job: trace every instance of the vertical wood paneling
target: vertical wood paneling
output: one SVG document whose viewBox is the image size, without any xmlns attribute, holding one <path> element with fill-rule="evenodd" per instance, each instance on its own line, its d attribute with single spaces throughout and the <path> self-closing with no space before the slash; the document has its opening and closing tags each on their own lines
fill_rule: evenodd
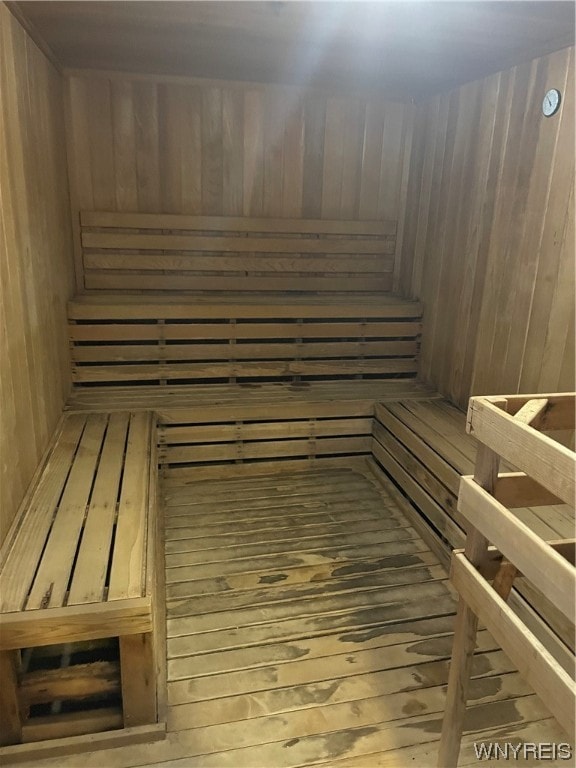
<svg viewBox="0 0 576 768">
<path fill-rule="evenodd" d="M 180 138 L 180 205 L 192 211 L 201 211 L 205 203 L 207 207 L 214 206 L 214 198 L 218 200 L 220 193 L 222 171 L 212 161 L 214 153 L 211 147 L 207 146 L 205 156 L 203 150 L 205 133 L 209 133 L 209 126 L 202 125 L 203 115 L 202 95 L 198 89 L 180 89 L 180 103 L 173 122 L 177 124 Z M 163 145 L 163 152 L 170 157 L 171 151 L 170 143 Z M 221 137 L 216 135 L 213 140 L 216 144 Z M 213 108 L 218 109 L 218 103 Z"/>
<path fill-rule="evenodd" d="M 304 97 L 304 169 L 302 199 L 302 215 L 306 218 L 321 218 L 322 212 L 324 150 L 326 113 L 326 97 L 309 94 Z"/>
<path fill-rule="evenodd" d="M 285 123 L 288 112 L 287 106 L 281 93 L 276 93 L 269 89 L 264 95 L 264 169 L 263 212 L 265 217 L 277 217 L 282 216 L 283 200 L 284 137 Z"/>
<path fill-rule="evenodd" d="M 135 106 L 133 100 L 133 90 L 130 83 L 122 82 L 113 82 L 111 86 L 111 119 L 113 134 L 114 175 L 116 180 L 116 205 L 119 210 L 129 210 L 138 204 L 136 150 L 135 119 Z"/>
<path fill-rule="evenodd" d="M 297 218 L 302 215 L 303 195 L 304 149 L 304 116 L 302 100 L 298 100 L 292 104 L 285 122 L 284 135 L 282 210 L 283 216 Z"/>
<path fill-rule="evenodd" d="M 0 3 L 0 91 L 2 102 L 0 113 L 0 374 L 0 541 L 4 537 L 55 427 L 70 387 L 70 370 L 65 303 L 72 293 L 74 280 L 63 117 L 63 84 L 61 78 L 6 8 Z M 81 166 L 76 170 L 86 178 L 86 169 Z"/>
<path fill-rule="evenodd" d="M 411 111 L 405 104 L 345 96 L 332 96 L 293 87 L 250 85 L 134 77 L 74 74 L 68 79 L 71 110 L 68 135 L 73 180 L 77 193 L 74 208 L 195 214 L 352 219 L 398 219 L 401 209 L 404 152 L 410 127 Z"/>
<path fill-rule="evenodd" d="M 159 138 L 158 109 L 158 94 L 156 88 L 145 82 L 134 82 L 133 87 L 134 120 L 135 126 L 136 158 L 136 183 L 138 202 L 138 209 L 143 212 L 153 212 L 160 209 Z"/>
<path fill-rule="evenodd" d="M 217 88 L 202 89 L 202 100 L 201 104 L 202 112 L 202 146 L 201 150 L 202 166 L 202 183 L 201 187 L 202 199 L 202 212 L 211 215 L 218 215 L 222 213 L 223 203 L 223 144 L 222 137 L 223 133 L 222 118 L 222 90 Z"/>
<path fill-rule="evenodd" d="M 245 216 L 263 216 L 264 150 L 262 93 L 258 91 L 248 91 L 245 93 L 244 106 L 244 193 L 243 211 Z"/>
<path fill-rule="evenodd" d="M 243 157 L 244 135 L 244 104 L 242 92 L 228 90 L 223 93 L 222 100 L 222 118 L 223 126 L 222 130 L 223 172 L 223 207 L 222 214 L 230 216 L 242 216 L 243 210 Z"/>
<path fill-rule="evenodd" d="M 420 373 L 446 395 L 464 407 L 470 395 L 574 389 L 574 234 L 573 230 L 574 138 L 573 47 L 439 96 L 417 108 L 408 196 L 408 209 L 400 282 L 403 292 L 423 300 L 425 312 Z M 542 98 L 549 87 L 559 88 L 564 96 L 560 112 L 550 119 L 542 117 Z"/>
</svg>

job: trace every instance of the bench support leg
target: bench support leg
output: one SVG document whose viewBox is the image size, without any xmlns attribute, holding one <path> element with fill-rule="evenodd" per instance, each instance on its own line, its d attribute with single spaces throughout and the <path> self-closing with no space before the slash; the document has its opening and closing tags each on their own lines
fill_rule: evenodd
<svg viewBox="0 0 576 768">
<path fill-rule="evenodd" d="M 154 649 L 152 633 L 120 636 L 120 657 L 121 677 L 124 723 L 124 727 L 138 726 L 154 723 L 157 719 L 157 699 Z"/>
<path fill-rule="evenodd" d="M 22 725 L 19 708 L 17 671 L 18 651 L 1 651 L 0 656 L 0 746 L 22 743 Z"/>
</svg>

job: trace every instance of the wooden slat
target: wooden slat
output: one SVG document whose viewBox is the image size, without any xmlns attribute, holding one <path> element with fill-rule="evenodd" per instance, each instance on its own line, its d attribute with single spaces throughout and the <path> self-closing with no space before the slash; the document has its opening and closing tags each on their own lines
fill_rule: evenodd
<svg viewBox="0 0 576 768">
<path fill-rule="evenodd" d="M 75 606 L 72 611 L 67 607 L 46 609 L 38 612 L 32 611 L 4 614 L 0 626 L 0 649 L 5 650 L 48 645 L 64 642 L 69 642 L 119 636 L 119 634 L 134 634 L 151 631 L 151 599 L 147 597 L 143 598 Z"/>
<path fill-rule="evenodd" d="M 144 596 L 146 583 L 146 550 L 148 529 L 148 469 L 150 460 L 151 414 L 141 413 L 131 415 L 127 443 L 124 470 L 118 508 L 118 516 L 108 594 L 108 601 L 122 600 Z"/>
<path fill-rule="evenodd" d="M 453 579 L 455 587 L 501 645 L 503 649 L 516 663 L 520 671 L 539 694 L 552 713 L 569 734 L 574 732 L 575 722 L 576 686 L 569 676 L 534 636 L 527 632 L 526 628 L 505 603 L 467 560 L 464 555 L 455 555 L 453 565 Z"/>
<path fill-rule="evenodd" d="M 367 339 L 371 337 L 417 337 L 421 327 L 419 323 L 369 322 L 358 321 L 345 323 L 336 320 L 329 323 L 319 323 L 309 322 L 300 324 L 276 322 L 260 323 L 201 323 L 185 324 L 129 323 L 115 324 L 107 322 L 100 324 L 73 324 L 69 326 L 70 338 L 74 341 L 128 341 L 161 339 L 167 341 L 188 340 L 196 342 L 203 339 L 262 339 L 273 338 L 293 339 L 298 332 L 298 338 L 320 338 L 335 339 L 351 337 L 361 337 Z"/>
<path fill-rule="evenodd" d="M 130 728 L 119 728 L 115 730 L 45 740 L 3 748 L 2 756 L 15 763 L 53 758 L 58 758 L 60 764 L 68 755 L 72 761 L 77 760 L 78 753 L 87 749 L 96 752 L 117 747 L 133 745 L 141 743 L 149 744 L 155 741 L 162 740 L 166 737 L 166 723 L 157 723 L 156 724 Z"/>
<path fill-rule="evenodd" d="M 428 471 L 428 467 L 411 454 L 404 446 L 395 439 L 394 435 L 384 428 L 379 422 L 375 421 L 373 428 L 373 435 L 376 440 L 393 455 L 395 460 L 410 477 L 414 481 L 418 483 L 450 516 L 460 528 L 466 529 L 468 523 L 457 511 L 455 497 Z"/>
<path fill-rule="evenodd" d="M 16 652 L 1 650 L 0 655 L 0 678 L 2 682 L 0 689 L 0 702 L 2 714 L 2 719 L 0 723 L 0 746 L 19 743 L 22 738 L 22 721 L 20 709 L 18 669 L 18 658 Z"/>
<path fill-rule="evenodd" d="M 296 439 L 267 441 L 252 443 L 217 444 L 194 446 L 171 447 L 161 454 L 165 461 L 170 464 L 234 460 L 243 459 L 253 459 L 265 457 L 272 458 L 284 456 L 296 456 L 368 453 L 370 452 L 371 437 L 349 437 L 300 440 Z"/>
<path fill-rule="evenodd" d="M 157 720 L 157 707 L 156 678 L 154 666 L 154 642 L 152 633 L 120 636 L 120 657 L 122 692 L 123 727 L 133 727 L 153 723 Z"/>
<path fill-rule="evenodd" d="M 570 393 L 558 393 L 550 394 L 546 393 L 547 405 L 539 417 L 538 422 L 535 426 L 541 431 L 552 430 L 574 429 L 576 400 Z M 507 395 L 507 412 L 514 417 L 528 402 L 540 399 L 540 394 L 523 394 L 521 395 Z M 494 397 L 486 397 L 489 402 L 493 401 Z"/>
<path fill-rule="evenodd" d="M 78 546 L 86 509 L 90 496 L 94 474 L 100 454 L 107 418 L 101 415 L 91 415 L 87 417 L 86 426 L 70 471 L 45 548 L 26 603 L 26 610 L 63 606 L 69 581 Z"/>
<path fill-rule="evenodd" d="M 457 471 L 452 468 L 444 458 L 435 451 L 434 447 L 430 445 L 401 421 L 387 406 L 379 403 L 375 405 L 375 418 L 396 437 L 419 459 L 425 464 L 426 468 L 432 472 L 453 494 L 457 495 L 460 477 Z"/>
<path fill-rule="evenodd" d="M 223 424 L 200 426 L 166 427 L 160 432 L 159 439 L 160 445 L 166 445 L 181 443 L 226 442 L 240 440 L 250 440 L 278 438 L 294 438 L 308 436 L 338 436 L 371 434 L 372 420 L 368 418 L 362 419 L 346 419 L 313 420 L 300 422 L 296 421 L 260 423 Z"/>
<path fill-rule="evenodd" d="M 390 274 L 366 276 L 335 277 L 328 275 L 324 277 L 315 277 L 307 276 L 300 278 L 281 275 L 274 277 L 220 277 L 160 274 L 156 275 L 87 273 L 85 283 L 86 289 L 123 290 L 145 290 L 156 291 L 160 290 L 197 291 L 269 291 L 274 292 L 293 291 L 302 292 L 306 291 L 359 292 L 387 291 L 391 289 L 392 281 Z"/>
<path fill-rule="evenodd" d="M 225 708 L 235 701 L 237 707 L 242 696 L 246 705 L 250 694 L 267 691 L 266 697 L 271 703 L 276 699 L 278 705 L 282 700 L 282 690 L 288 688 L 310 689 L 316 685 L 339 678 L 345 696 L 347 687 L 359 683 L 373 683 L 383 695 L 398 690 L 416 690 L 423 681 L 439 683 L 447 678 L 447 662 L 450 656 L 452 615 L 383 625 L 380 633 L 340 634 L 294 640 L 289 644 L 279 643 L 170 660 L 169 697 L 173 707 L 189 704 L 183 711 L 198 710 L 205 706 L 205 714 L 200 720 L 214 718 L 218 723 L 223 719 L 217 711 L 219 702 Z M 485 666 L 483 671 L 476 658 L 474 671 L 479 674 L 504 673 L 511 670 L 512 665 L 496 647 L 495 641 L 485 632 L 479 635 L 478 651 L 484 655 Z M 278 677 L 273 688 L 268 679 L 271 666 Z M 298 653 L 297 664 L 291 666 L 290 649 Z M 422 674 L 422 681 L 410 674 L 419 667 Z M 206 665 L 206 675 L 197 674 Z M 173 718 L 179 718 L 179 710 L 172 713 Z M 334 691 L 334 700 L 339 698 L 338 692 Z M 355 680 L 356 676 L 363 676 L 360 681 Z"/>
<path fill-rule="evenodd" d="M 110 547 L 112 542 L 113 528 L 116 518 L 118 493 L 124 461 L 124 451 L 128 426 L 129 415 L 124 413 L 110 415 L 100 461 L 84 526 L 84 531 L 77 557 L 67 602 L 68 605 L 97 602 L 104 598 L 105 582 L 111 557 Z"/>
<path fill-rule="evenodd" d="M 554 505 L 562 503 L 559 499 L 527 475 L 523 473 L 500 473 L 495 484 L 494 497 L 506 507 L 513 508 Z"/>
<path fill-rule="evenodd" d="M 353 375 L 360 373 L 373 374 L 394 374 L 399 373 L 416 375 L 417 369 L 417 361 L 408 359 L 391 359 L 375 360 L 371 359 L 333 361 L 277 361 L 214 363 L 184 363 L 180 365 L 165 363 L 154 365 L 137 364 L 128 366 L 75 366 L 75 379 L 78 383 L 85 382 L 128 381 L 168 379 L 218 379 L 234 377 L 267 377 L 300 375 L 304 376 Z"/>
<path fill-rule="evenodd" d="M 178 553 L 222 548 L 229 546 L 240 547 L 251 544 L 256 537 L 261 546 L 270 543 L 278 546 L 297 538 L 304 548 L 313 548 L 319 539 L 323 542 L 333 536 L 340 536 L 346 532 L 346 527 L 341 524 L 309 526 L 299 523 L 298 518 L 291 518 L 289 526 L 283 527 L 281 522 L 277 522 L 276 527 L 271 530 L 260 530 L 257 524 L 252 524 L 247 532 L 223 533 L 208 531 L 199 531 L 194 524 L 195 520 L 190 520 L 190 527 L 183 526 L 172 530 L 165 543 L 166 556 Z M 354 530 L 360 534 L 381 531 L 397 531 L 401 538 L 405 537 L 400 530 L 402 521 L 395 519 L 392 515 L 384 522 L 375 517 L 364 519 L 359 512 L 359 517 L 354 519 Z"/>
<path fill-rule="evenodd" d="M 390 272 L 393 266 L 393 257 L 389 257 L 390 247 L 381 247 L 382 256 L 370 257 L 356 256 L 348 258 L 342 256 L 313 258 L 311 257 L 283 258 L 270 251 L 259 257 L 228 258 L 217 255 L 202 257 L 190 255 L 142 254 L 138 253 L 126 254 L 110 252 L 100 253 L 85 253 L 84 258 L 85 270 L 154 270 L 186 272 L 251 273 L 313 273 L 323 272 L 329 274 L 348 273 L 353 274 Z M 305 251 L 298 245 L 291 250 L 298 253 Z M 250 254 L 264 249 L 249 248 Z M 217 251 L 217 248 L 204 248 L 203 250 Z M 360 253 L 361 249 L 354 248 Z"/>
<path fill-rule="evenodd" d="M 208 321 L 218 319 L 250 319 L 280 318 L 317 320 L 328 319 L 336 321 L 350 318 L 371 319 L 392 319 L 413 318 L 419 320 L 422 313 L 422 306 L 416 301 L 401 300 L 387 296 L 380 296 L 372 292 L 364 297 L 349 299 L 339 296 L 316 296 L 306 299 L 299 297 L 283 297 L 271 305 L 269 296 L 249 294 L 238 296 L 181 298 L 166 301 L 166 297 L 158 294 L 152 298 L 128 295 L 121 298 L 111 295 L 77 297 L 67 305 L 69 317 L 76 320 L 151 319 L 156 321 L 160 318 L 167 320 L 183 319 Z"/>
<path fill-rule="evenodd" d="M 152 344 L 86 345 L 75 345 L 72 350 L 72 359 L 76 362 L 111 362 L 157 360 L 250 360 L 298 358 L 344 358 L 394 356 L 415 356 L 417 352 L 417 341 L 376 341 L 308 343 L 246 344 L 231 345 L 227 344 L 172 344 L 160 347 Z"/>
<path fill-rule="evenodd" d="M 47 459 L 41 478 L 29 504 L 20 511 L 19 525 L 15 532 L 15 539 L 6 555 L 1 574 L 0 607 L 2 612 L 19 611 L 23 607 L 48 535 L 52 521 L 86 422 L 86 417 L 74 416 L 65 420 L 53 450 Z M 20 566 L 23 561 L 30 561 L 31 567 L 22 573 Z"/>
<path fill-rule="evenodd" d="M 40 716 L 30 719 L 23 730 L 23 741 L 32 743 L 55 739 L 62 739 L 95 732 L 108 731 L 120 728 L 122 724 L 122 714 L 119 707 L 112 707 L 104 709 L 90 710 L 82 712 Z"/>
<path fill-rule="evenodd" d="M 576 493 L 576 457 L 574 453 L 555 441 L 524 424 L 516 421 L 514 417 L 500 411 L 491 403 L 481 398 L 473 398 L 470 402 L 468 417 L 468 429 L 477 439 L 493 448 L 504 459 L 526 473 L 556 496 L 569 505 L 573 505 Z"/>
<path fill-rule="evenodd" d="M 464 540 L 464 532 L 445 512 L 433 498 L 414 480 L 410 476 L 396 460 L 393 455 L 377 440 L 373 438 L 372 447 L 372 455 L 376 460 L 396 481 L 405 491 L 409 497 L 424 514 L 428 520 L 442 535 L 446 539 L 451 542 L 453 546 L 461 546 Z"/>
<path fill-rule="evenodd" d="M 166 214 L 99 212 L 101 211 L 81 211 L 80 215 L 82 226 L 86 227 L 152 229 L 166 229 L 206 231 L 277 233 L 297 233 L 340 235 L 370 235 L 377 236 L 394 235 L 396 231 L 396 222 L 375 220 L 369 221 L 352 221 L 317 219 L 263 218 L 216 216 L 193 216 Z"/>
<path fill-rule="evenodd" d="M 461 481 L 458 509 L 492 543 L 524 574 L 527 579 L 538 586 L 539 590 L 574 623 L 575 617 L 576 574 L 573 567 L 562 557 L 549 547 L 523 523 L 512 515 L 509 511 L 469 477 L 463 477 Z"/>
<path fill-rule="evenodd" d="M 26 673 L 22 677 L 19 689 L 19 694 L 25 706 L 52 702 L 59 699 L 81 699 L 93 696 L 113 695 L 120 693 L 120 668 L 117 662 L 96 661 L 91 663 L 73 665 L 67 668 L 42 670 Z"/>
</svg>

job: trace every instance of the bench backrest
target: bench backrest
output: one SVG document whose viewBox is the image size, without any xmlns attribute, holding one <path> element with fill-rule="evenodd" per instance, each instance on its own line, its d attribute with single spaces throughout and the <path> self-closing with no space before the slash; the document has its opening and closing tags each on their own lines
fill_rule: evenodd
<svg viewBox="0 0 576 768">
<path fill-rule="evenodd" d="M 391 291 L 396 241 L 396 222 L 311 220 L 126 213 L 82 212 L 80 218 L 85 289 L 156 291 L 160 290 L 197 291 L 364 292 Z"/>
</svg>

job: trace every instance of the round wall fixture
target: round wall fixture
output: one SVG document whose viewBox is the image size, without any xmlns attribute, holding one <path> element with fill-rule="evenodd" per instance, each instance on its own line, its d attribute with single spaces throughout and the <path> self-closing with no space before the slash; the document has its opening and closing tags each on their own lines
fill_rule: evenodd
<svg viewBox="0 0 576 768">
<path fill-rule="evenodd" d="M 542 109 L 544 116 L 549 117 L 553 116 L 559 109 L 561 101 L 561 95 L 559 89 L 549 89 L 543 100 Z"/>
</svg>

